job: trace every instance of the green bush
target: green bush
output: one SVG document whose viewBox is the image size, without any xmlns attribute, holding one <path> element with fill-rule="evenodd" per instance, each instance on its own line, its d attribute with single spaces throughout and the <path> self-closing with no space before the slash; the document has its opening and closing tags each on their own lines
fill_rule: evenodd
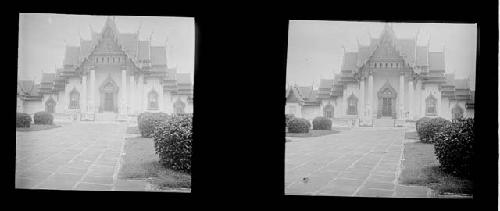
<svg viewBox="0 0 500 211">
<path fill-rule="evenodd" d="M 444 171 L 457 176 L 472 178 L 472 168 L 474 151 L 473 146 L 475 143 L 475 139 L 473 130 L 474 128 L 474 119 L 462 119 L 464 120 L 459 120 L 454 123 L 446 125 L 442 129 L 437 135 L 435 139 L 435 145 L 434 143 L 435 152 L 440 164 L 440 168 Z"/>
<path fill-rule="evenodd" d="M 167 168 L 179 171 L 191 172 L 192 135 L 192 115 L 181 115 L 179 116 L 174 116 L 163 122 L 159 123 L 157 127 L 155 128 L 153 136 L 155 151 L 159 156 L 161 164 Z"/>
<path fill-rule="evenodd" d="M 34 124 L 40 124 L 49 125 L 53 124 L 53 115 L 51 113 L 43 111 L 42 111 L 34 114 Z"/>
<path fill-rule="evenodd" d="M 31 123 L 31 116 L 29 114 L 23 113 L 17 113 L 16 116 L 16 127 L 27 128 L 29 128 Z"/>
<path fill-rule="evenodd" d="M 427 117 L 424 117 L 420 118 L 418 121 L 417 119 L 415 126 L 416 124 L 416 131 L 418 132 L 420 129 L 420 125 L 423 123 L 428 121 L 432 119 L 432 118 Z"/>
<path fill-rule="evenodd" d="M 311 126 L 309 121 L 303 118 L 292 118 L 288 123 L 288 132 L 291 133 L 308 133 Z"/>
<path fill-rule="evenodd" d="M 138 117 L 138 128 L 140 132 L 142 137 L 149 138 L 153 135 L 154 129 L 160 122 L 162 122 L 166 121 L 169 117 L 169 115 L 165 113 L 151 113 L 147 112 L 145 113 L 141 113 Z"/>
<path fill-rule="evenodd" d="M 331 130 L 332 122 L 329 118 L 323 117 L 319 116 L 321 117 L 316 117 L 313 121 L 313 130 Z"/>
<path fill-rule="evenodd" d="M 295 118 L 293 114 L 285 114 L 285 123 L 286 127 L 288 127 L 288 123 L 291 119 Z"/>
<path fill-rule="evenodd" d="M 433 143 L 437 133 L 445 126 L 446 126 L 452 123 L 450 121 L 440 117 L 437 117 L 421 123 L 420 124 L 418 134 L 421 142 L 426 143 Z"/>
</svg>

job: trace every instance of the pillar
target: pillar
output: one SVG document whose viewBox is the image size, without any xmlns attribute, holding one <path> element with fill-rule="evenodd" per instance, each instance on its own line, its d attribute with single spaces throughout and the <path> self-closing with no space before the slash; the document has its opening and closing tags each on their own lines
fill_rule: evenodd
<svg viewBox="0 0 500 211">
<path fill-rule="evenodd" d="M 121 84 L 121 88 L 120 93 L 121 91 L 120 110 L 120 114 L 125 115 L 127 114 L 127 85 L 126 80 L 127 82 L 126 74 L 126 70 L 122 70 Z"/>
<path fill-rule="evenodd" d="M 162 113 L 163 112 L 165 111 L 164 100 L 163 88 L 162 84 L 161 79 L 159 79 L 157 85 L 159 97 L 159 109 Z"/>
<path fill-rule="evenodd" d="M 414 97 L 414 92 L 413 81 L 411 78 L 408 83 L 408 87 L 409 93 L 408 92 L 409 102 L 408 107 L 409 115 L 409 119 L 412 120 L 414 119 L 414 109 L 413 111 L 414 106 L 413 104 L 415 96 Z"/>
<path fill-rule="evenodd" d="M 129 104 L 129 113 L 134 113 L 134 115 L 137 111 L 136 110 L 136 100 L 137 100 L 135 96 L 136 90 L 135 84 L 135 80 L 134 75 L 131 75 L 129 76 L 130 80 L 129 87 L 130 85 L 129 98 L 128 100 Z"/>
<path fill-rule="evenodd" d="M 91 69 L 93 70 L 90 70 L 90 99 L 88 105 L 89 103 L 89 111 L 90 113 L 94 113 L 96 112 L 95 109 L 96 100 L 95 97 L 96 88 L 95 83 L 95 70 Z"/>
<path fill-rule="evenodd" d="M 363 77 L 360 82 L 360 103 L 361 107 L 360 112 L 361 121 L 362 123 L 366 116 L 366 112 L 365 107 L 366 107 L 365 102 L 365 81 L 364 77 Z"/>
<path fill-rule="evenodd" d="M 81 96 L 80 98 L 82 103 L 81 106 L 81 111 L 82 113 L 86 113 L 88 111 L 87 102 L 88 97 L 87 92 L 87 77 L 88 76 L 84 75 L 82 77 L 82 89 Z"/>
<path fill-rule="evenodd" d="M 144 108 L 143 104 L 144 98 L 143 100 L 144 90 L 143 92 L 144 86 L 144 77 L 141 73 L 141 75 L 139 75 L 138 82 L 137 87 L 138 85 L 137 94 L 137 104 L 138 112 L 140 113 L 144 112 Z"/>
<path fill-rule="evenodd" d="M 418 107 L 415 108 L 414 106 L 414 111 L 415 111 L 414 115 L 417 119 L 421 117 L 422 117 L 422 109 L 421 111 L 422 103 L 421 105 L 422 99 L 422 85 L 421 80 L 417 79 L 416 86 L 416 102 L 413 103 Z"/>
<path fill-rule="evenodd" d="M 373 88 L 373 73 L 370 73 L 369 77 L 368 86 L 368 96 L 367 112 L 368 118 L 370 121 L 373 117 L 373 98 L 374 91 Z"/>
<path fill-rule="evenodd" d="M 400 76 L 400 81 L 399 98 L 399 108 L 400 112 L 399 119 L 404 119 L 404 86 L 404 73 L 401 73 Z"/>
</svg>

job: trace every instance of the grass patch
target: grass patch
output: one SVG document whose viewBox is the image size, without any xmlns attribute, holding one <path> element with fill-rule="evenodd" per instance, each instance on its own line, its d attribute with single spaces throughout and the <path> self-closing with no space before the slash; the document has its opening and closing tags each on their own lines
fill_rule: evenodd
<svg viewBox="0 0 500 211">
<path fill-rule="evenodd" d="M 124 179 L 149 179 L 155 187 L 159 189 L 178 188 L 191 188 L 191 175 L 186 173 L 178 172 L 165 168 L 159 164 L 159 159 L 154 150 L 154 144 L 152 138 L 134 137 L 136 138 L 127 138 L 124 149 L 125 153 L 123 160 L 123 163 L 118 176 Z"/>
<path fill-rule="evenodd" d="M 412 131 L 410 132 L 406 132 L 405 135 L 405 139 L 410 139 L 419 140 L 418 133 L 416 131 Z"/>
<path fill-rule="evenodd" d="M 126 133 L 129 134 L 140 134 L 140 132 L 137 126 L 133 126 L 135 127 L 127 127 Z"/>
<path fill-rule="evenodd" d="M 61 127 L 60 125 L 56 125 L 54 124 L 50 125 L 38 124 L 31 124 L 29 128 L 17 128 L 16 126 L 16 131 L 20 131 L 25 132 L 34 131 L 47 130 L 59 127 Z"/>
<path fill-rule="evenodd" d="M 337 130 L 309 130 L 309 133 L 286 133 L 286 137 L 317 137 L 322 136 L 339 133 L 339 131 Z"/>
<path fill-rule="evenodd" d="M 438 161 L 434 153 L 434 144 L 427 144 L 420 142 L 405 143 L 404 154 L 403 169 L 400 175 L 399 180 L 400 183 L 410 185 L 417 185 L 426 186 L 434 190 L 439 194 L 447 193 L 460 194 L 472 194 L 473 188 L 472 180 L 456 177 L 446 173 L 440 170 Z"/>
</svg>

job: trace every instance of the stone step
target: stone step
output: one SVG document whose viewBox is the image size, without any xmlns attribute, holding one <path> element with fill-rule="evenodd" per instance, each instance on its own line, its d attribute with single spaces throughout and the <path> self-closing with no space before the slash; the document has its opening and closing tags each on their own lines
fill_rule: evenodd
<svg viewBox="0 0 500 211">
<path fill-rule="evenodd" d="M 391 118 L 392 119 L 385 118 L 382 118 L 378 119 L 374 119 L 373 122 L 373 127 L 394 127 L 395 125 L 395 120 Z"/>
<path fill-rule="evenodd" d="M 113 121 L 117 120 L 117 118 L 118 114 L 116 113 L 96 113 L 95 116 L 95 121 Z"/>
</svg>

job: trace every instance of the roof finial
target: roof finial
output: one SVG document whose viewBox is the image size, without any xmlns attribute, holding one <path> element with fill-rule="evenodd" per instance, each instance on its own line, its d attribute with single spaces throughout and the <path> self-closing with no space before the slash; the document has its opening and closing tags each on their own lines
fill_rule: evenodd
<svg viewBox="0 0 500 211">
<path fill-rule="evenodd" d="M 419 33 L 420 33 L 420 26 L 417 30 L 415 37 L 415 42 L 417 42 Z"/>
<path fill-rule="evenodd" d="M 344 55 L 346 53 L 346 49 L 344 45 L 340 46 L 343 48 Z"/>
<path fill-rule="evenodd" d="M 359 49 L 360 46 L 359 37 L 356 37 L 357 45 Z"/>
<path fill-rule="evenodd" d="M 429 38 L 427 44 L 428 49 L 429 48 L 431 39 L 431 35 L 430 33 Z"/>
<path fill-rule="evenodd" d="M 142 27 L 142 22 L 143 24 L 142 19 L 140 22 L 137 30 L 137 34 L 139 34 L 140 30 Z"/>
<path fill-rule="evenodd" d="M 153 29 L 149 37 L 149 41 L 151 42 L 153 34 L 154 34 L 154 29 Z"/>
</svg>

